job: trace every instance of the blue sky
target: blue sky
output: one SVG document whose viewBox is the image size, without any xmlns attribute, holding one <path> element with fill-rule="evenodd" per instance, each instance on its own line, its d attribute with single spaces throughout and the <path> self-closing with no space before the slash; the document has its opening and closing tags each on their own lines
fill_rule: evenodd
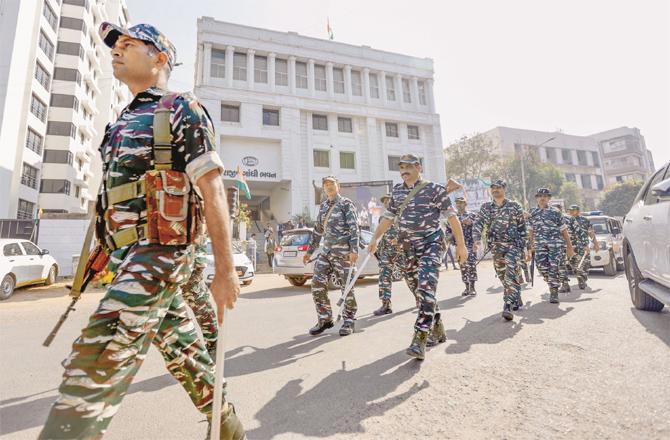
<svg viewBox="0 0 670 440">
<path fill-rule="evenodd" d="M 175 70 L 170 86 L 175 90 L 190 90 L 193 85 L 193 68 L 196 50 L 196 21 L 199 16 L 210 16 L 220 20 L 327 39 L 326 21 L 329 17 L 337 41 L 435 59 L 435 102 L 441 117 L 444 146 L 463 135 L 502 126 L 552 131 L 558 129 L 571 134 L 585 135 L 621 126 L 635 126 L 641 129 L 658 168 L 670 158 L 670 2 L 663 0 L 632 1 L 628 0 L 444 0 L 440 1 L 356 0 L 253 0 L 223 1 L 127 0 L 132 23 L 149 22 L 160 28 L 177 45 L 179 61 L 185 63 Z"/>
</svg>

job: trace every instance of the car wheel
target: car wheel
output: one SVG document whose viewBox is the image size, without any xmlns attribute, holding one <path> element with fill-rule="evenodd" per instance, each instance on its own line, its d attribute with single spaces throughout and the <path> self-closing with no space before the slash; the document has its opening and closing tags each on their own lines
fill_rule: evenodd
<svg viewBox="0 0 670 440">
<path fill-rule="evenodd" d="M 621 262 L 616 261 L 616 268 L 617 272 L 621 272 L 625 270 L 625 264 L 623 258 Z"/>
<path fill-rule="evenodd" d="M 603 267 L 604 273 L 608 276 L 613 276 L 617 274 L 616 263 L 614 254 L 610 250 L 609 256 L 609 260 L 608 264 Z"/>
<path fill-rule="evenodd" d="M 0 285 L 0 300 L 5 300 L 12 296 L 16 284 L 15 280 L 13 276 L 7 273 L 3 279 Z"/>
<path fill-rule="evenodd" d="M 252 280 L 246 280 L 248 281 L 243 281 L 243 283 L 241 283 L 245 286 L 248 286 L 252 284 Z"/>
<path fill-rule="evenodd" d="M 302 277 L 298 276 L 299 277 L 289 277 L 287 278 L 290 284 L 297 287 L 302 286 L 306 283 L 307 279 L 306 277 Z"/>
<path fill-rule="evenodd" d="M 646 293 L 639 288 L 639 285 L 643 278 L 636 264 L 633 253 L 630 250 L 626 252 L 625 268 L 626 278 L 627 278 L 632 302 L 636 309 L 648 311 L 653 311 L 657 312 L 663 310 L 664 304 Z"/>
<path fill-rule="evenodd" d="M 57 268 L 54 264 L 50 269 L 47 277 L 44 284 L 48 286 L 53 284 L 56 282 L 57 272 Z"/>
</svg>

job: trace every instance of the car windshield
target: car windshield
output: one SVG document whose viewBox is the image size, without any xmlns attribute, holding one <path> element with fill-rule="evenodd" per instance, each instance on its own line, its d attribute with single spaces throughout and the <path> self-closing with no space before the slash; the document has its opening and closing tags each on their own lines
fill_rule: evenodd
<svg viewBox="0 0 670 440">
<path fill-rule="evenodd" d="M 302 232 L 298 232 L 288 233 L 281 238 L 280 246 L 300 246 L 307 245 L 309 241 L 311 233 L 308 231 L 304 231 Z"/>
<path fill-rule="evenodd" d="M 597 234 L 609 234 L 610 232 L 608 226 L 607 220 L 605 219 L 590 219 L 591 223 L 593 227 L 594 232 Z"/>
<path fill-rule="evenodd" d="M 242 244 L 238 241 L 233 241 L 232 244 L 232 250 L 234 254 L 240 254 L 244 253 L 242 249 Z M 211 241 L 208 241 L 206 246 L 207 248 L 207 255 L 213 255 L 213 252 L 212 245 Z"/>
</svg>

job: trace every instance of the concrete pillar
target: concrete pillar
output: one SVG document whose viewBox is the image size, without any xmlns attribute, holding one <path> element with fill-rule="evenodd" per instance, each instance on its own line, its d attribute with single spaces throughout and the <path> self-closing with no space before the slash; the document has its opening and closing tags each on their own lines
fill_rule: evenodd
<svg viewBox="0 0 670 440">
<path fill-rule="evenodd" d="M 351 70 L 352 70 L 350 65 L 345 65 L 344 70 L 344 79 L 345 93 L 347 102 L 351 102 L 352 98 L 352 85 Z"/>
<path fill-rule="evenodd" d="M 366 105 L 370 103 L 370 69 L 368 68 L 364 68 L 363 71 L 362 85 L 363 89 L 363 94 Z"/>
<path fill-rule="evenodd" d="M 433 84 L 434 82 L 432 78 L 427 80 L 426 81 L 426 94 L 427 101 L 429 108 L 430 113 L 435 113 L 435 106 L 433 92 Z"/>
<path fill-rule="evenodd" d="M 309 59 L 307 65 L 308 85 L 308 89 L 310 96 L 314 96 L 315 94 L 315 86 L 314 65 L 315 63 L 313 59 Z"/>
<path fill-rule="evenodd" d="M 234 56 L 235 46 L 227 46 L 225 50 L 225 78 L 227 87 L 232 88 L 233 86 L 233 72 Z"/>
<path fill-rule="evenodd" d="M 386 86 L 386 74 L 384 71 L 380 71 L 378 75 L 379 88 L 380 94 L 380 98 L 382 102 L 382 105 L 386 105 L 387 103 Z"/>
<path fill-rule="evenodd" d="M 288 56 L 288 79 L 289 89 L 291 94 L 295 94 L 296 90 L 296 68 L 295 70 L 296 56 Z"/>
<path fill-rule="evenodd" d="M 275 65 L 276 55 L 275 53 L 272 53 L 268 54 L 268 83 L 271 91 L 275 91 Z"/>
<path fill-rule="evenodd" d="M 394 80 L 396 92 L 396 100 L 401 108 L 405 108 L 405 103 L 403 97 L 402 77 L 399 73 L 394 76 Z"/>
<path fill-rule="evenodd" d="M 255 49 L 247 49 L 247 86 L 249 90 L 254 90 L 254 61 Z"/>
<path fill-rule="evenodd" d="M 328 97 L 330 98 L 334 98 L 334 92 L 333 69 L 333 63 L 331 62 L 327 62 L 326 65 L 326 73 L 327 89 Z"/>
<path fill-rule="evenodd" d="M 212 47 L 211 43 L 204 43 L 204 48 L 203 67 L 202 71 L 203 75 L 202 79 L 202 83 L 206 85 L 209 84 L 211 76 L 211 51 Z"/>
<path fill-rule="evenodd" d="M 411 94 L 412 98 L 412 106 L 415 110 L 419 108 L 419 103 L 418 82 L 418 78 L 416 77 L 412 77 L 410 81 Z"/>
</svg>

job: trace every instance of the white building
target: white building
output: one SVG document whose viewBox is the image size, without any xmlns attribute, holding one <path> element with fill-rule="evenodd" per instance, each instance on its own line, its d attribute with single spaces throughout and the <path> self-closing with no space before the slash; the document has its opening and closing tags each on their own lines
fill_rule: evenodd
<svg viewBox="0 0 670 440">
<path fill-rule="evenodd" d="M 0 161 L 0 182 L 6 190 L 0 195 L 0 218 L 33 218 L 38 207 L 47 212 L 86 212 L 88 203 L 96 194 L 95 180 L 99 181 L 99 165 L 97 149 L 105 123 L 109 121 L 120 100 L 127 100 L 123 92 L 117 93 L 119 86 L 102 67 L 109 65 L 109 51 L 98 36 L 98 27 L 103 20 L 125 25 L 128 18 L 124 0 L 55 0 L 33 1 L 6 0 L 0 3 L 0 32 L 3 43 L 0 50 L 0 140 L 3 151 Z M 115 93 L 119 100 L 112 100 Z"/>
<path fill-rule="evenodd" d="M 197 56 L 194 91 L 208 110 L 215 124 L 219 151 L 227 170 L 225 178 L 232 179 L 239 164 L 247 176 L 253 198 L 250 202 L 253 218 L 263 221 L 274 219 L 283 222 L 307 209 L 313 214 L 317 202 L 314 187 L 320 186 L 322 177 L 333 173 L 343 182 L 392 180 L 399 183 L 398 157 L 410 151 L 423 159 L 425 176 L 430 180 L 445 181 L 444 161 L 439 117 L 435 112 L 433 97 L 433 61 L 379 50 L 302 36 L 292 32 L 279 32 L 217 21 L 208 17 L 198 19 Z"/>
<path fill-rule="evenodd" d="M 592 135 L 599 142 L 604 165 L 604 170 L 606 178 L 606 186 L 630 180 L 639 180 L 644 181 L 655 169 L 651 152 L 647 149 L 644 137 L 638 128 L 621 127 Z"/>
</svg>

